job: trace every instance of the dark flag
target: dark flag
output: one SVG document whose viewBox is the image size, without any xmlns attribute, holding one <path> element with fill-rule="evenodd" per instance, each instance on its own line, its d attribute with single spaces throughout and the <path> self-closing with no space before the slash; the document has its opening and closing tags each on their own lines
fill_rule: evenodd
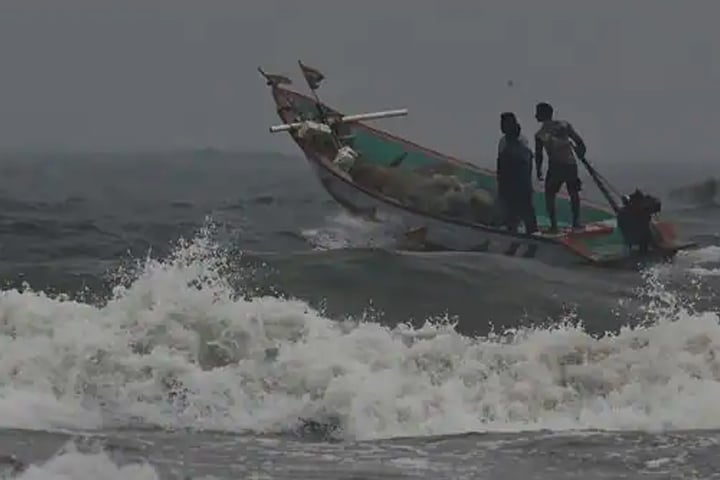
<svg viewBox="0 0 720 480">
<path fill-rule="evenodd" d="M 314 68 L 307 66 L 303 64 L 299 60 L 299 64 L 303 74 L 309 86 L 312 90 L 316 90 L 319 86 L 320 82 L 325 78 L 323 74 L 318 70 Z"/>
<path fill-rule="evenodd" d="M 264 76 L 267 81 L 267 85 L 274 86 L 284 84 L 290 85 L 292 83 L 291 79 L 286 76 L 277 74 L 270 74 L 265 72 L 258 66 L 258 71 Z"/>
</svg>

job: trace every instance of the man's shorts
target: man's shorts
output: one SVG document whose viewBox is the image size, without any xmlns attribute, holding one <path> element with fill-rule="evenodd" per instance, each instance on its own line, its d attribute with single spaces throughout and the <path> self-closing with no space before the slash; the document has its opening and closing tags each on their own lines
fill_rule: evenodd
<svg viewBox="0 0 720 480">
<path fill-rule="evenodd" d="M 568 192 L 572 193 L 581 191 L 581 181 L 579 177 L 577 164 L 558 164 L 556 165 L 552 165 L 548 170 L 545 182 L 545 192 L 554 194 L 558 193 L 563 183 L 566 184 Z"/>
</svg>

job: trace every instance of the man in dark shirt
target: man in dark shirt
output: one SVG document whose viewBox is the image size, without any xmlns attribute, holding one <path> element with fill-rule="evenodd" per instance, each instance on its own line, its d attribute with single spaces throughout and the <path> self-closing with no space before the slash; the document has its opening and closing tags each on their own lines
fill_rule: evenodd
<svg viewBox="0 0 720 480">
<path fill-rule="evenodd" d="M 506 112 L 501 115 L 501 130 L 503 134 L 498 146 L 497 171 L 498 197 L 505 210 L 506 224 L 510 231 L 516 232 L 519 220 L 523 222 L 526 233 L 531 234 L 537 231 L 536 218 L 532 200 L 533 190 L 531 178 L 532 164 L 532 153 L 527 144 L 526 140 L 520 133 L 521 129 L 514 114 L 510 112 Z"/>
<path fill-rule="evenodd" d="M 586 148 L 584 142 L 580 136 L 569 122 L 553 119 L 553 108 L 548 103 L 537 103 L 535 117 L 542 125 L 535 135 L 535 156 L 538 181 L 542 179 L 543 147 L 548 155 L 548 170 L 545 182 L 545 192 L 546 206 L 551 224 L 551 232 L 557 232 L 557 223 L 555 207 L 555 198 L 563 183 L 565 184 L 571 201 L 573 228 L 577 229 L 581 228 L 579 217 L 580 211 L 580 196 L 581 182 L 578 175 L 578 171 L 576 153 L 581 156 L 585 155 Z"/>
</svg>

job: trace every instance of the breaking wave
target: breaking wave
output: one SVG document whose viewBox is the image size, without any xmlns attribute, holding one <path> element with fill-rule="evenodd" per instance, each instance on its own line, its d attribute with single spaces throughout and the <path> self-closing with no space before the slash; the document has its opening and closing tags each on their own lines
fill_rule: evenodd
<svg viewBox="0 0 720 480">
<path fill-rule="evenodd" d="M 681 261 L 687 264 L 687 270 L 691 273 L 703 277 L 716 277 L 720 276 L 720 246 L 711 245 L 697 250 L 690 250 L 679 257 Z"/>
<path fill-rule="evenodd" d="M 159 480 L 161 477 L 156 469 L 147 463 L 131 463 L 122 465 L 107 452 L 103 450 L 95 452 L 80 452 L 73 442 L 68 444 L 43 463 L 25 465 L 16 461 L 0 463 L 0 468 L 5 467 L 7 475 L 3 475 L 3 478 L 13 478 L 17 480 L 64 480 L 68 479 L 87 480 Z"/>
<path fill-rule="evenodd" d="M 720 324 L 717 312 L 697 311 L 668 292 L 651 274 L 647 286 L 646 323 L 598 338 L 590 336 L 575 322 L 560 320 L 554 327 L 518 329 L 474 339 L 460 334 L 446 321 L 430 319 L 419 329 L 404 324 L 392 329 L 371 321 L 333 320 L 299 300 L 240 292 L 232 288 L 225 255 L 204 233 L 190 242 L 181 242 L 167 260 L 146 259 L 115 288 L 112 298 L 100 306 L 51 296 L 29 289 L 0 291 L 0 427 L 39 429 L 95 429 L 143 424 L 161 427 L 283 433 L 311 422 L 336 425 L 343 438 L 363 439 L 460 433 L 470 431 L 511 431 L 541 429 L 665 429 L 720 428 L 716 405 L 720 392 Z"/>
</svg>

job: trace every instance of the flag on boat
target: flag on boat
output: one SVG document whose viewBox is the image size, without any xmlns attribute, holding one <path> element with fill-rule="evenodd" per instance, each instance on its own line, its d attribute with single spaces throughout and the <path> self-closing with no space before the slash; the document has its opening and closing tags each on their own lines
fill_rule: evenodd
<svg viewBox="0 0 720 480">
<path fill-rule="evenodd" d="M 319 86 L 320 82 L 325 78 L 323 74 L 318 70 L 314 68 L 308 66 L 299 61 L 299 64 L 303 74 L 309 86 L 312 90 L 316 90 Z"/>
<path fill-rule="evenodd" d="M 259 72 L 264 76 L 267 81 L 267 85 L 274 86 L 284 84 L 289 85 L 293 83 L 290 78 L 286 76 L 278 74 L 270 74 L 265 72 L 260 68 L 258 68 Z"/>
<path fill-rule="evenodd" d="M 278 74 L 267 74 L 268 84 L 271 85 L 278 85 L 285 84 L 289 85 L 293 83 L 292 82 L 291 79 L 286 76 Z"/>
</svg>

